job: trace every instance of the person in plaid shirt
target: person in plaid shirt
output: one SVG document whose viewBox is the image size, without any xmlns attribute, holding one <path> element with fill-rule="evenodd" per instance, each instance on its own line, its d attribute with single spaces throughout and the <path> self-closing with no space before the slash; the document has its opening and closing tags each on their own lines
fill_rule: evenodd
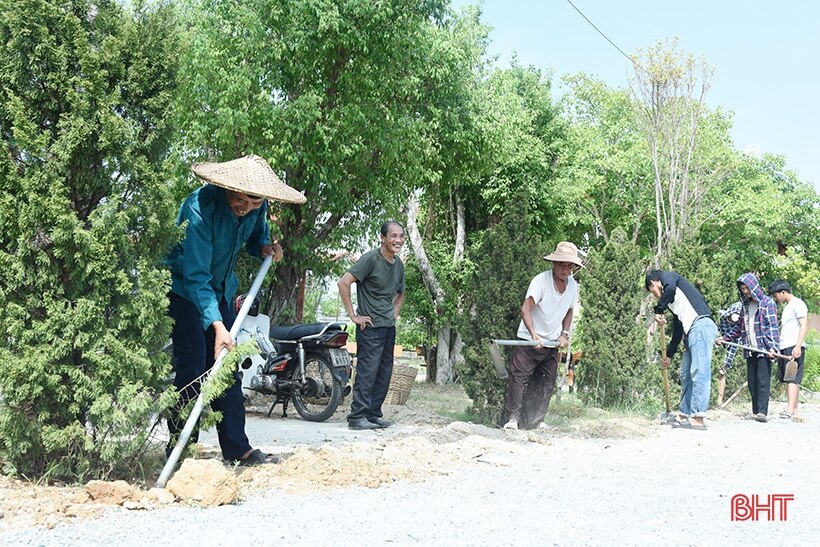
<svg viewBox="0 0 820 547">
<path fill-rule="evenodd" d="M 739 301 L 730 305 L 727 309 L 719 311 L 719 318 L 718 329 L 721 335 L 728 333 L 734 325 L 738 323 L 742 309 L 742 303 Z M 727 353 L 723 364 L 718 370 L 718 396 L 717 405 L 722 406 L 725 392 L 726 380 L 726 373 L 732 367 L 737 350 L 736 346 L 727 346 Z"/>
<path fill-rule="evenodd" d="M 742 309 L 739 322 L 721 337 L 717 338 L 716 343 L 735 342 L 739 339 L 743 345 L 759 348 L 759 351 L 743 350 L 747 363 L 747 379 L 752 401 L 752 419 L 762 422 L 768 421 L 768 408 L 770 393 L 772 359 L 779 346 L 779 333 L 776 304 L 770 297 L 766 296 L 756 276 L 752 273 L 744 273 L 737 281 Z"/>
</svg>

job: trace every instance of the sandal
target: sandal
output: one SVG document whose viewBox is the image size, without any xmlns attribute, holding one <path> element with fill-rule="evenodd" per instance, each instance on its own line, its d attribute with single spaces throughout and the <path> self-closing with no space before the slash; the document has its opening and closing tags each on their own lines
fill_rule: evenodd
<svg viewBox="0 0 820 547">
<path fill-rule="evenodd" d="M 670 424 L 674 428 L 686 428 L 691 427 L 691 423 L 686 419 L 680 420 L 674 419 L 676 420 Z"/>
<path fill-rule="evenodd" d="M 687 422 L 681 424 L 679 427 L 687 429 L 698 430 L 706 430 L 707 428 L 706 424 L 702 424 L 692 423 L 687 421 Z"/>
<path fill-rule="evenodd" d="M 272 455 L 264 453 L 258 449 L 254 449 L 249 455 L 242 459 L 235 460 L 236 464 L 242 466 L 252 466 L 259 465 L 267 463 L 271 463 L 270 456 Z"/>
<path fill-rule="evenodd" d="M 790 420 L 793 418 L 792 415 L 787 412 L 784 411 L 779 414 L 779 417 L 782 419 L 786 419 Z"/>
</svg>

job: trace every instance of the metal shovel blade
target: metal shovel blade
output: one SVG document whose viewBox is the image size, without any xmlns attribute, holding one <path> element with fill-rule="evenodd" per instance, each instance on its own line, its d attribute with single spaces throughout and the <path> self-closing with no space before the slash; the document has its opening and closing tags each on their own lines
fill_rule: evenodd
<svg viewBox="0 0 820 547">
<path fill-rule="evenodd" d="M 501 354 L 498 344 L 494 340 L 490 342 L 490 347 L 489 347 L 491 359 L 496 369 L 499 378 L 505 379 L 508 378 L 508 374 L 503 356 Z"/>
<path fill-rule="evenodd" d="M 795 381 L 797 372 L 798 365 L 797 367 L 797 363 L 793 358 L 786 363 L 784 371 L 784 376 L 783 378 L 785 382 Z"/>
</svg>

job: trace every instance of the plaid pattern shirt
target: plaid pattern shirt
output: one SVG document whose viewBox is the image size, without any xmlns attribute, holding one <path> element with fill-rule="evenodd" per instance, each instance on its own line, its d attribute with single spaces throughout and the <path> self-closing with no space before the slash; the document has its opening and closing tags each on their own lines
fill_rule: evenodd
<svg viewBox="0 0 820 547">
<path fill-rule="evenodd" d="M 739 301 L 730 305 L 727 309 L 719 311 L 719 321 L 718 328 L 721 335 L 726 335 L 738 322 L 742 313 L 742 303 Z M 732 367 L 737 350 L 737 346 L 726 346 L 727 354 L 721 369 L 728 370 Z"/>
<path fill-rule="evenodd" d="M 776 305 L 773 300 L 765 295 L 756 277 L 750 273 L 745 273 L 738 280 L 738 284 L 742 283 L 747 285 L 751 291 L 752 299 L 757 301 L 758 307 L 754 317 L 753 325 L 757 346 L 763 353 L 772 350 L 777 351 L 779 347 L 779 332 Z M 723 336 L 724 340 L 734 342 L 740 338 L 743 345 L 750 345 L 748 333 L 747 317 L 750 300 L 741 294 L 742 311 L 740 321 Z M 744 354 L 747 358 L 753 353 L 748 350 L 744 350 Z"/>
</svg>

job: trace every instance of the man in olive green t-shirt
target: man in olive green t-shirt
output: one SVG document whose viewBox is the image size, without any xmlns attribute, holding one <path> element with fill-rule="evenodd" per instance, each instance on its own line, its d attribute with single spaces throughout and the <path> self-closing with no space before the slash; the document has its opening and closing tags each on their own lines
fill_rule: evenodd
<svg viewBox="0 0 820 547">
<path fill-rule="evenodd" d="M 365 253 L 342 277 L 338 283 L 339 293 L 348 315 L 356 325 L 357 362 L 351 411 L 347 418 L 349 428 L 355 430 L 388 428 L 392 423 L 383 419 L 382 406 L 388 390 L 393 368 L 393 348 L 396 336 L 395 323 L 404 300 L 405 292 L 404 264 L 398 255 L 404 243 L 404 229 L 398 222 L 388 221 L 381 226 L 380 247 Z M 357 311 L 353 310 L 350 286 L 357 283 Z"/>
</svg>

